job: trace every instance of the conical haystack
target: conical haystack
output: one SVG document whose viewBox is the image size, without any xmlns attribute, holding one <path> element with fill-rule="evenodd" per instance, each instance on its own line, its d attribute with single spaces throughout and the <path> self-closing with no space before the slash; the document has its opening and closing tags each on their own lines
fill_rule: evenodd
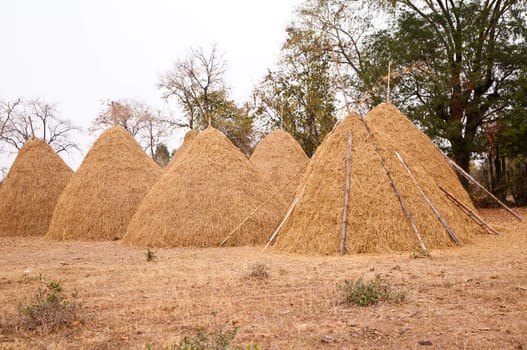
<svg viewBox="0 0 527 350">
<path fill-rule="evenodd" d="M 371 110 L 366 117 L 366 121 L 373 131 L 377 134 L 379 139 L 389 144 L 392 149 L 396 148 L 402 155 L 414 164 L 417 164 L 430 174 L 439 185 L 447 190 L 463 203 L 468 206 L 473 210 L 475 209 L 469 195 L 463 187 L 454 171 L 450 166 L 447 161 L 430 139 L 420 130 L 392 104 L 388 103 L 382 103 Z"/>
<path fill-rule="evenodd" d="M 295 190 L 302 179 L 302 174 L 300 174 L 305 168 L 309 159 L 298 142 L 288 133 L 282 130 L 276 130 L 264 137 L 256 147 L 250 159 L 261 172 L 276 189 L 284 189 L 281 193 L 282 198 L 288 205 L 294 195 Z"/>
<path fill-rule="evenodd" d="M 296 252 L 326 254 L 338 254 L 342 228 L 346 172 L 346 159 L 348 134 L 351 130 L 353 143 L 351 165 L 349 208 L 347 220 L 347 230 L 346 251 L 350 253 L 405 251 L 419 249 L 418 240 L 401 208 L 400 204 L 377 154 L 366 128 L 358 115 L 352 113 L 327 137 L 317 150 L 311 161 L 303 183 L 299 187 L 297 205 L 281 231 L 276 244 L 279 249 Z M 387 144 L 381 143 L 376 135 L 386 162 L 405 203 L 414 219 L 425 245 L 429 249 L 449 246 L 453 244 L 445 230 L 423 199 L 418 190 Z M 431 177 L 411 159 L 407 159 L 420 184 L 455 231 L 459 239 L 465 243 L 471 241 L 473 225 L 457 208 L 450 204 L 446 198 L 436 187 Z"/>
<path fill-rule="evenodd" d="M 197 132 L 191 129 L 185 134 L 183 142 L 173 155 L 172 158 L 169 163 L 165 170 L 166 171 L 171 168 L 174 164 L 176 164 L 178 160 L 190 147 L 193 141 L 198 134 Z"/>
<path fill-rule="evenodd" d="M 217 246 L 246 218 L 259 206 L 272 196 L 273 190 L 256 168 L 220 131 L 210 127 L 195 137 L 191 147 L 182 155 L 177 164 L 170 168 L 148 194 L 130 223 L 128 231 L 123 240 L 125 243 L 137 246 L 155 246 L 159 247 L 180 246 L 212 247 Z M 277 225 L 282 213 L 283 203 L 278 199 L 273 199 L 265 205 L 232 234 L 225 244 L 229 246 L 250 245 L 263 243 Z"/>
<path fill-rule="evenodd" d="M 161 175 L 161 170 L 157 164 L 145 154 L 139 145 L 129 133 L 120 127 L 114 126 L 105 131 L 99 138 L 88 153 L 83 162 L 60 197 L 54 212 L 47 237 L 53 239 L 106 240 L 118 239 L 122 237 L 131 218 L 137 209 L 144 196 Z"/>
<path fill-rule="evenodd" d="M 38 139 L 31 139 L 24 144 L 19 153 L 0 189 L 0 236 L 15 236 L 44 235 L 47 231 L 55 205 L 61 193 L 72 176 L 73 172 L 45 141 Z"/>
</svg>

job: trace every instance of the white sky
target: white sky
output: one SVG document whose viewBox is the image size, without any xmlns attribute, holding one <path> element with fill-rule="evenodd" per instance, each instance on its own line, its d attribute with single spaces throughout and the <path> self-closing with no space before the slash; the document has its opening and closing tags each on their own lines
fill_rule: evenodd
<svg viewBox="0 0 527 350">
<path fill-rule="evenodd" d="M 171 68 L 174 61 L 186 55 L 189 48 L 201 46 L 208 50 L 215 42 L 227 62 L 226 82 L 231 89 L 233 98 L 240 103 L 249 97 L 253 87 L 276 62 L 282 42 L 285 38 L 285 27 L 293 18 L 293 10 L 302 0 L 271 0 L 265 1 L 215 0 L 128 0 L 2 0 L 0 4 L 0 43 L 2 50 L 0 57 L 0 99 L 5 100 L 19 97 L 40 98 L 47 102 L 56 103 L 61 116 L 85 130 L 81 138 L 82 154 L 75 152 L 64 156 L 67 163 L 75 169 L 94 140 L 94 136 L 87 136 L 87 129 L 101 108 L 101 101 L 107 99 L 136 98 L 156 108 L 166 108 L 156 87 L 160 74 Z M 0 168 L 9 166 L 15 155 L 2 154 L 0 158 Z M 170 143 L 173 147 L 177 145 L 181 136 L 177 134 Z"/>
</svg>

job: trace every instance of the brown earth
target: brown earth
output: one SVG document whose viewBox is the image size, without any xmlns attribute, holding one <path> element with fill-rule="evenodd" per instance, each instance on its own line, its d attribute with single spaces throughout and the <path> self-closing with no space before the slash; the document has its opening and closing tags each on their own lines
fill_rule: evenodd
<svg viewBox="0 0 527 350">
<path fill-rule="evenodd" d="M 0 349 L 147 349 L 165 349 L 186 335 L 194 335 L 199 327 L 211 327 L 213 311 L 218 323 L 233 322 L 241 327 L 234 342 L 240 344 L 259 343 L 262 349 L 527 349 L 527 223 L 519 223 L 501 210 L 482 210 L 482 215 L 501 232 L 500 236 L 478 236 L 475 244 L 459 248 L 433 250 L 430 258 L 413 258 L 410 253 L 332 257 L 285 254 L 274 251 L 261 253 L 261 248 L 158 249 L 154 262 L 146 262 L 144 250 L 125 247 L 119 242 L 55 242 L 36 237 L 0 237 Z M 61 282 L 65 292 L 77 291 L 81 307 L 78 321 L 50 335 L 19 328 L 17 306 L 34 294 L 39 284 L 34 277 L 40 274 Z M 337 285 L 346 279 L 373 278 L 377 273 L 396 290 L 407 292 L 406 300 L 400 304 L 385 302 L 368 308 L 345 304 Z M 262 279 L 248 278 L 255 264 L 268 264 L 271 277 Z M 527 218 L 527 209 L 519 209 L 523 216 Z"/>
</svg>

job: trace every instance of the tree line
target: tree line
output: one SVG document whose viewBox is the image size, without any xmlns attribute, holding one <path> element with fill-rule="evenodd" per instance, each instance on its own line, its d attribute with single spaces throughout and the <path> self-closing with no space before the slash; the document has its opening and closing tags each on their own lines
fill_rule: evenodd
<svg viewBox="0 0 527 350">
<path fill-rule="evenodd" d="M 193 48 L 160 77 L 158 87 L 163 98 L 177 103 L 183 113 L 174 118 L 167 118 L 132 100 L 110 101 L 91 126 L 93 131 L 116 122 L 128 130 L 137 138 L 153 158 L 162 153 L 167 161 L 168 150 L 161 148 L 164 134 L 167 129 L 184 127 L 199 130 L 211 125 L 221 130 L 245 153 L 249 154 L 257 139 L 270 130 L 280 128 L 292 133 L 310 157 L 347 108 L 363 114 L 380 102 L 391 101 L 401 110 L 465 170 L 472 170 L 501 200 L 511 195 L 517 204 L 527 205 L 527 45 L 526 0 L 356 0 L 305 0 L 295 11 L 291 22 L 285 30 L 285 37 L 276 65 L 268 70 L 247 101 L 240 105 L 232 99 L 225 79 L 226 63 L 218 48 Z M 20 110 L 35 112 L 40 101 L 15 100 L 2 103 L 0 110 L 0 138 L 6 144 L 11 144 L 7 137 L 14 129 L 19 141 L 36 129 L 12 126 L 13 116 Z"/>
</svg>

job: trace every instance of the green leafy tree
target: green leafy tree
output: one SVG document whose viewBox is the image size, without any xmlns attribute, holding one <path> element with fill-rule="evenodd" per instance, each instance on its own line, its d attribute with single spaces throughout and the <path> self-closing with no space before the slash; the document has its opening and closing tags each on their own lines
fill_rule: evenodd
<svg viewBox="0 0 527 350">
<path fill-rule="evenodd" d="M 336 121 L 335 92 L 334 77 L 332 73 L 330 54 L 327 41 L 312 30 L 291 26 L 286 29 L 287 38 L 282 48 L 281 55 L 277 68 L 269 72 L 254 93 L 255 113 L 260 123 L 269 129 L 280 128 L 292 134 L 301 144 L 308 156 L 312 155 L 325 136 L 333 127 Z"/>
<path fill-rule="evenodd" d="M 154 161 L 162 167 L 164 167 L 170 162 L 171 156 L 166 145 L 163 143 L 158 143 L 156 146 L 155 152 L 153 157 Z"/>
</svg>

